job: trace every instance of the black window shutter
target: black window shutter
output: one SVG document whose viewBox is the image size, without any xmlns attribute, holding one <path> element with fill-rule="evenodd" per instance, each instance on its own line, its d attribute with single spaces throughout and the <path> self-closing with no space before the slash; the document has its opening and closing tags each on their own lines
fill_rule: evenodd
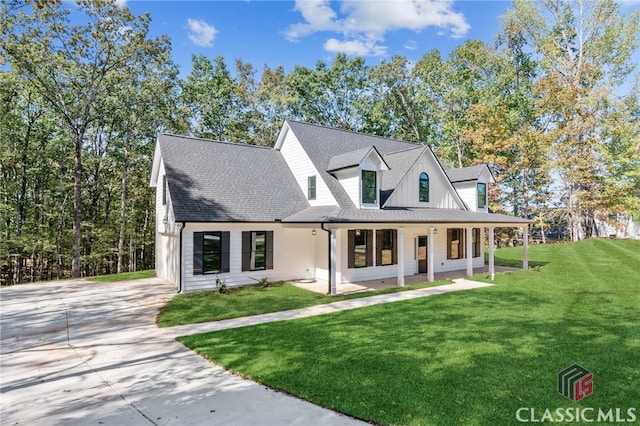
<svg viewBox="0 0 640 426">
<path fill-rule="evenodd" d="M 392 243 L 392 264 L 395 264 L 394 265 L 398 263 L 398 247 L 397 230 L 393 230 Z"/>
<path fill-rule="evenodd" d="M 203 232 L 193 232 L 193 274 L 198 275 L 203 274 Z"/>
<path fill-rule="evenodd" d="M 267 231 L 266 234 L 266 269 L 273 269 L 273 231 Z"/>
<path fill-rule="evenodd" d="M 376 230 L 376 262 L 375 262 L 377 266 L 382 265 L 382 252 L 384 239 L 384 235 L 382 230 Z"/>
<path fill-rule="evenodd" d="M 373 230 L 366 230 L 368 231 L 363 231 L 367 233 L 366 244 L 366 266 L 368 267 L 373 265 Z"/>
<path fill-rule="evenodd" d="M 251 267 L 251 231 L 242 231 L 242 271 L 250 271 Z"/>
<path fill-rule="evenodd" d="M 451 229 L 447 229 L 447 259 L 452 259 L 452 249 L 453 231 L 455 230 Z"/>
<path fill-rule="evenodd" d="M 355 230 L 349 230 L 348 233 L 348 268 L 354 268 L 355 266 Z"/>
<path fill-rule="evenodd" d="M 221 272 L 230 272 L 230 232 L 226 231 L 221 233 Z"/>
</svg>

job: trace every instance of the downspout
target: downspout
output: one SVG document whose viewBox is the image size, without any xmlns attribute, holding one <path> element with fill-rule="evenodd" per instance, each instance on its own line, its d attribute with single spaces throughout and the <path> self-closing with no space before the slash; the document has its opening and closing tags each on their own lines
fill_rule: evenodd
<svg viewBox="0 0 640 426">
<path fill-rule="evenodd" d="M 178 293 L 182 293 L 183 287 L 182 289 L 183 282 L 182 284 L 183 254 L 182 256 L 183 250 L 183 243 L 182 234 L 186 224 L 187 223 L 183 221 L 180 229 L 179 238 L 179 274 Z"/>
<path fill-rule="evenodd" d="M 325 223 L 323 221 L 321 224 L 321 229 L 326 232 L 327 232 L 328 240 L 328 269 L 327 267 L 328 273 L 328 290 L 327 295 L 331 295 L 332 280 L 331 261 L 331 230 L 324 227 Z"/>
</svg>

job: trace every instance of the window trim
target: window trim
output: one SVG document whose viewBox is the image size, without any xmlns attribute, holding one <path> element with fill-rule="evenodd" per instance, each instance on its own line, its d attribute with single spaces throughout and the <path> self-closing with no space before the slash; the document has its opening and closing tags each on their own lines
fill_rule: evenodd
<svg viewBox="0 0 640 426">
<path fill-rule="evenodd" d="M 477 207 L 480 208 L 486 208 L 487 206 L 487 184 L 482 182 L 478 182 L 477 185 Z M 484 189 L 484 195 L 481 197 L 480 187 L 482 186 Z"/>
<path fill-rule="evenodd" d="M 166 175 L 163 175 L 162 178 L 162 204 L 163 206 L 167 204 L 167 182 Z"/>
<path fill-rule="evenodd" d="M 361 202 L 364 206 L 364 204 L 373 205 L 377 204 L 378 200 L 378 196 L 377 194 L 378 190 L 377 183 L 377 172 L 372 170 L 361 170 Z M 370 187 L 365 187 L 365 174 L 373 174 L 373 200 L 369 201 L 371 199 L 365 199 L 365 191 L 369 192 L 372 188 Z"/>
<path fill-rule="evenodd" d="M 224 273 L 229 271 L 229 262 L 230 252 L 229 248 L 230 242 L 230 231 L 207 231 L 205 232 L 193 232 L 193 258 L 192 271 L 193 275 L 203 275 Z M 206 270 L 205 265 L 205 236 L 217 235 L 220 239 L 220 245 L 218 254 L 219 264 L 217 269 Z"/>
<path fill-rule="evenodd" d="M 429 176 L 426 172 L 422 172 L 419 177 L 419 184 L 418 188 L 419 194 L 419 202 L 429 202 Z M 423 182 L 426 182 L 426 197 L 423 197 L 423 191 L 422 193 L 423 186 Z"/>
<path fill-rule="evenodd" d="M 397 234 L 397 230 L 393 229 L 384 229 L 376 231 L 376 266 L 385 266 L 396 265 L 398 262 L 397 255 L 398 247 Z M 391 263 L 382 263 L 383 255 L 383 250 L 388 250 L 391 249 Z M 391 233 L 391 247 L 385 247 L 384 243 L 385 237 L 385 233 Z"/>
<path fill-rule="evenodd" d="M 473 228 L 472 231 L 472 257 L 475 258 L 481 257 L 483 254 L 481 250 L 481 235 L 480 233 L 481 229 L 479 228 Z"/>
<path fill-rule="evenodd" d="M 264 271 L 273 269 L 273 231 L 258 230 L 256 231 L 242 231 L 242 271 Z M 255 264 L 256 255 L 255 244 L 255 240 L 258 234 L 264 234 L 265 241 L 264 246 L 264 267 L 261 266 L 257 268 Z"/>
<path fill-rule="evenodd" d="M 316 175 L 312 175 L 314 176 L 308 176 L 307 183 L 307 199 L 310 200 L 316 200 L 317 191 L 317 180 Z"/>
<path fill-rule="evenodd" d="M 348 230 L 348 269 L 359 269 L 374 266 L 373 261 L 373 230 L 360 229 L 356 230 Z M 356 266 L 356 255 L 355 250 L 356 244 L 355 244 L 357 235 L 365 237 L 365 264 L 361 266 Z"/>
<path fill-rule="evenodd" d="M 447 260 L 455 260 L 462 259 L 466 258 L 465 239 L 465 235 L 466 233 L 464 228 L 447 228 Z M 458 231 L 459 233 L 458 239 L 454 240 L 458 242 L 458 256 L 453 258 L 452 254 L 452 250 L 454 238 L 453 237 L 453 231 Z"/>
</svg>

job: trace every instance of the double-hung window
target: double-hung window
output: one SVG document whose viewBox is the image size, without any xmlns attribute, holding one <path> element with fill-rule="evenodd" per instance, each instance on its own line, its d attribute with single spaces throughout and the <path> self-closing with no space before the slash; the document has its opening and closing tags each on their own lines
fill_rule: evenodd
<svg viewBox="0 0 640 426">
<path fill-rule="evenodd" d="M 478 208 L 485 208 L 487 205 L 487 184 L 485 183 L 478 183 L 477 186 L 477 202 Z"/>
<path fill-rule="evenodd" d="M 230 232 L 194 232 L 193 237 L 193 275 L 229 272 L 229 248 Z"/>
<path fill-rule="evenodd" d="M 374 171 L 362 170 L 362 204 L 376 204 L 377 200 L 377 173 Z"/>
<path fill-rule="evenodd" d="M 348 230 L 348 268 L 360 268 L 373 266 L 373 230 Z"/>
<path fill-rule="evenodd" d="M 447 259 L 460 259 L 465 258 L 464 231 L 464 229 L 460 228 L 448 228 L 447 231 Z"/>
<path fill-rule="evenodd" d="M 376 264 L 381 266 L 397 264 L 397 231 L 392 229 L 376 230 Z"/>
<path fill-rule="evenodd" d="M 242 233 L 242 271 L 255 271 L 273 269 L 273 231 L 246 231 Z"/>
</svg>

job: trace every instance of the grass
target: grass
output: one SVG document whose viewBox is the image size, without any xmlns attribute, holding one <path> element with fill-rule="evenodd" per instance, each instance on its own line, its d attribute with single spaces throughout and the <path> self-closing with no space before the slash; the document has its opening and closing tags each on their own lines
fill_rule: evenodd
<svg viewBox="0 0 640 426">
<path fill-rule="evenodd" d="M 589 240 L 579 243 L 530 247 L 530 258 L 542 265 L 538 269 L 496 275 L 496 286 L 376 306 L 315 317 L 228 330 L 179 338 L 184 344 L 226 368 L 264 384 L 347 414 L 379 424 L 438 425 L 466 424 L 485 425 L 517 424 L 515 413 L 521 407 L 533 407 L 539 419 L 546 408 L 573 407 L 620 408 L 625 419 L 628 408 L 640 407 L 640 372 L 638 365 L 640 350 L 640 241 Z M 575 362 L 593 372 L 594 393 L 576 404 L 558 393 L 556 387 L 557 373 Z M 516 259 L 523 253 L 517 249 L 499 249 L 498 254 L 501 259 Z"/>
<path fill-rule="evenodd" d="M 451 280 L 441 280 L 431 283 L 424 283 L 401 287 L 394 287 L 381 290 L 363 292 L 331 297 L 297 287 L 290 283 L 282 282 L 274 283 L 264 289 L 258 285 L 228 288 L 225 294 L 220 294 L 216 290 L 176 295 L 162 308 L 157 318 L 157 325 L 163 327 L 220 320 L 300 308 L 379 294 L 385 294 L 451 283 Z"/>
<path fill-rule="evenodd" d="M 100 282 L 112 282 L 125 281 L 146 278 L 151 278 L 155 277 L 155 270 L 145 270 L 143 271 L 128 272 L 117 274 L 100 275 L 98 276 L 88 277 L 85 279 L 89 281 Z"/>
</svg>

